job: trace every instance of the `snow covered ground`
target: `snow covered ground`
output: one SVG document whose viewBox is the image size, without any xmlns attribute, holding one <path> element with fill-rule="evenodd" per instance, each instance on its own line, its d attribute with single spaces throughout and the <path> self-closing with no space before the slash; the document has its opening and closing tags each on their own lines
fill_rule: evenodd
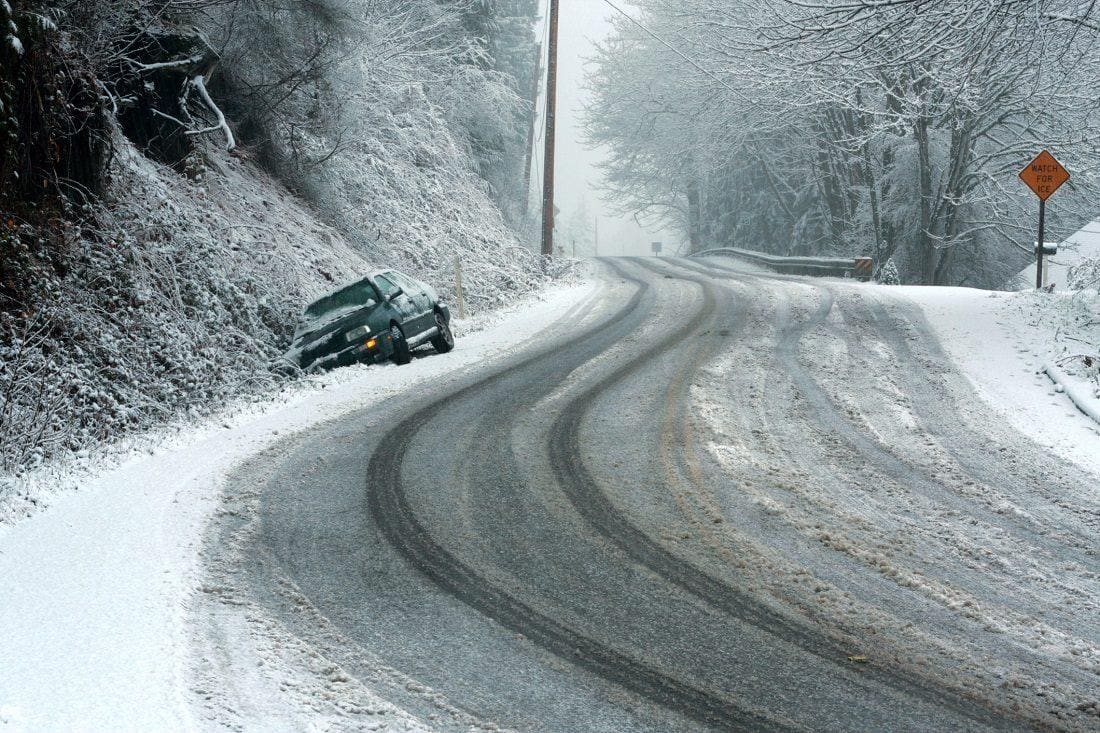
<svg viewBox="0 0 1100 733">
<path fill-rule="evenodd" d="M 843 631 L 877 657 L 976 695 L 995 697 L 1039 726 L 1094 731 L 1096 723 L 1097 618 L 1095 555 L 1100 478 L 1100 437 L 1095 426 L 1038 370 L 1046 358 L 1061 351 L 1062 303 L 1038 295 L 954 289 L 882 287 L 828 279 L 746 278 L 731 269 L 728 283 L 744 304 L 745 338 L 734 339 L 692 385 L 698 420 L 691 425 L 729 479 L 690 485 L 692 502 L 721 509 L 733 530 L 712 540 L 729 551 L 731 565 L 750 568 L 755 577 L 746 583 L 743 570 L 730 570 L 731 579 L 767 594 L 826 628 Z"/>
<path fill-rule="evenodd" d="M 1044 294 L 1031 291 L 998 292 L 961 288 L 911 286 L 881 289 L 886 293 L 895 293 L 919 304 L 950 357 L 959 365 L 981 396 L 998 410 L 1009 424 L 1062 457 L 1100 474 L 1100 388 L 1098 364 L 1089 369 L 1078 363 L 1073 368 L 1058 366 L 1067 353 L 1066 345 L 1076 334 L 1066 334 L 1065 310 L 1073 296 L 1069 294 Z"/>
<path fill-rule="evenodd" d="M 220 509 L 221 484 L 229 473 L 283 438 L 444 375 L 511 352 L 597 294 L 600 286 L 588 283 L 558 287 L 543 298 L 461 326 L 458 347 L 451 354 L 418 359 L 408 367 L 349 368 L 332 372 L 265 402 L 231 406 L 218 417 L 171 436 L 145 436 L 126 459 L 106 457 L 77 476 L 40 471 L 34 491 L 51 505 L 18 523 L 0 528 L 0 731 L 203 729 L 212 721 L 196 708 L 196 698 L 218 694 L 193 676 L 193 633 L 189 626 L 188 601 L 202 589 L 199 552 L 206 521 Z M 845 315 L 858 322 L 860 295 L 882 303 L 899 298 L 917 303 L 949 356 L 1006 423 L 1094 475 L 1100 473 L 1100 429 L 1041 371 L 1062 349 L 1053 332 L 1064 320 L 1042 295 L 945 288 L 905 288 L 843 285 L 856 295 Z M 339 669 L 318 669 L 296 677 L 293 667 L 313 664 L 307 649 L 256 650 L 255 639 L 225 640 L 242 654 L 225 667 L 235 669 L 236 698 L 251 698 L 252 706 L 231 721 L 251 729 L 267 729 L 312 696 L 322 700 L 330 691 L 314 683 L 321 677 L 340 687 L 346 680 Z M 432 726 L 359 689 L 353 703 L 381 730 L 425 730 Z M 891 562 L 903 568 L 914 557 L 933 566 L 944 519 L 928 511 L 928 535 L 912 532 L 913 555 L 900 550 Z M 974 618 L 1015 631 L 1016 617 L 985 601 Z M 897 406 L 862 414 L 869 426 L 895 430 L 893 414 L 907 403 L 899 393 Z M 966 567 L 949 594 L 925 584 L 930 607 L 942 602 L 955 609 L 955 591 L 966 586 Z M 829 361 L 828 341 L 811 333 L 802 358 Z M 834 551 L 864 561 L 853 548 L 875 546 L 871 541 L 839 545 L 838 537 L 826 536 Z M 890 350 L 871 340 L 846 346 L 865 359 Z M 795 507 L 774 503 L 762 489 L 757 501 L 768 512 L 794 513 Z M 1075 391 L 1092 395 L 1088 373 L 1069 374 Z M 778 293 L 781 314 L 797 306 L 797 289 Z M 850 375 L 842 370 L 832 378 L 823 366 L 823 396 Z M 325 725 L 323 714 L 316 720 L 297 720 L 289 726 Z M 720 420 L 722 430 L 736 428 L 737 416 Z M 257 672 L 266 663 L 281 666 L 275 675 Z M 844 531 L 855 536 L 864 525 L 855 521 Z M 762 301 L 754 304 L 764 318 L 771 304 Z M 877 537 L 883 529 L 871 523 L 866 532 Z M 1048 626 L 1028 621 L 1041 636 Z M 868 499 L 858 491 L 853 508 Z M 965 534 L 958 535 L 960 546 L 970 547 Z M 477 339 L 460 337 L 478 329 Z M 798 475 L 786 487 L 798 487 Z M 944 567 L 956 561 L 945 555 Z"/>
<path fill-rule="evenodd" d="M 199 579 L 198 553 L 206 520 L 217 509 L 221 481 L 236 465 L 286 436 L 459 369 L 508 353 L 557 320 L 596 291 L 594 283 L 561 285 L 541 298 L 457 326 L 458 342 L 454 352 L 415 360 L 410 366 L 352 367 L 331 372 L 277 398 L 227 409 L 222 415 L 168 439 L 145 436 L 131 456 L 75 477 L 41 471 L 35 491 L 52 505 L 17 524 L 0 527 L 0 731 L 92 730 L 135 731 L 192 729 L 202 723 L 193 719 L 185 606 Z M 375 700 L 380 729 L 415 730 L 416 722 Z"/>
<path fill-rule="evenodd" d="M 1055 292 L 1069 288 L 1076 275 L 1089 267 L 1088 263 L 1100 259 L 1100 221 L 1092 221 L 1058 244 L 1058 254 L 1044 258 L 1044 279 L 1047 284 L 1054 286 Z M 1036 266 L 1033 262 L 1019 274 L 1020 287 L 1029 287 L 1035 283 Z"/>
</svg>

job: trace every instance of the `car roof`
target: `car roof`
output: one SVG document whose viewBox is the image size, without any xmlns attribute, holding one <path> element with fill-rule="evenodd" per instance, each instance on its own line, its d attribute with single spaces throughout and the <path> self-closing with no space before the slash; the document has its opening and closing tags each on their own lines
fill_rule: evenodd
<svg viewBox="0 0 1100 733">
<path fill-rule="evenodd" d="M 368 275 L 356 275 L 355 277 L 341 281 L 339 284 L 333 287 L 322 295 L 314 299 L 314 302 L 328 296 L 360 283 L 369 278 L 373 280 L 375 272 Z"/>
<path fill-rule="evenodd" d="M 373 282 L 376 277 L 388 273 L 395 272 L 401 274 L 399 270 L 391 267 L 385 268 L 377 268 L 370 271 L 365 275 L 359 275 L 343 282 L 328 292 L 324 295 L 317 298 L 313 302 L 329 295 L 340 291 L 346 288 L 360 283 L 368 279 Z"/>
</svg>

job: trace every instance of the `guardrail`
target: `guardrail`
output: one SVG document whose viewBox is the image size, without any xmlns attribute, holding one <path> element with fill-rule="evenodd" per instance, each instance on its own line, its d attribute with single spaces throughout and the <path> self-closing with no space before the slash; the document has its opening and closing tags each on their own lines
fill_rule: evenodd
<svg viewBox="0 0 1100 733">
<path fill-rule="evenodd" d="M 873 259 L 868 257 L 852 258 L 813 257 L 788 257 L 735 248 L 713 248 L 695 253 L 691 256 L 724 255 L 742 259 L 765 266 L 785 274 L 821 276 L 851 277 L 866 280 L 871 278 L 873 270 Z"/>
</svg>

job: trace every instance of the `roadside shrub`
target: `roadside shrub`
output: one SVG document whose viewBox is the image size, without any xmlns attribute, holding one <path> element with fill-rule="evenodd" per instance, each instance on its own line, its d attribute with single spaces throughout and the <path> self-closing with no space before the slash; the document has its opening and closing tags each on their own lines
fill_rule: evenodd
<svg viewBox="0 0 1100 733">
<path fill-rule="evenodd" d="M 73 236 L 66 276 L 50 279 L 27 311 L 0 314 L 0 472 L 19 472 L 61 452 L 79 450 L 185 415 L 205 414 L 231 400 L 258 394 L 286 378 L 268 368 L 286 346 L 303 303 L 369 267 L 332 229 L 324 227 L 254 168 L 208 173 L 200 183 L 145 159 L 119 135 L 111 186 L 89 222 Z"/>
<path fill-rule="evenodd" d="M 893 259 L 890 257 L 879 271 L 877 279 L 880 284 L 887 285 L 900 285 L 900 278 L 899 271 Z"/>
</svg>

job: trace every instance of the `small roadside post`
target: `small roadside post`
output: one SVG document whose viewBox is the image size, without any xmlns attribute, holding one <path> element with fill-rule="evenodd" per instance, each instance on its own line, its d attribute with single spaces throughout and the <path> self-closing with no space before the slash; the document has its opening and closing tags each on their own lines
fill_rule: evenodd
<svg viewBox="0 0 1100 733">
<path fill-rule="evenodd" d="M 1058 251 L 1057 242 L 1046 242 L 1041 246 L 1036 242 L 1036 251 L 1041 252 L 1041 256 L 1048 257 L 1056 255 Z M 1050 267 L 1044 267 L 1041 276 L 1041 287 L 1045 288 L 1049 287 L 1049 281 Z"/>
<path fill-rule="evenodd" d="M 663 248 L 663 243 L 659 241 L 657 242 L 652 242 L 651 247 L 652 247 L 652 251 L 655 256 L 660 256 Z"/>
<path fill-rule="evenodd" d="M 456 297 L 457 315 L 459 319 L 465 319 L 465 305 L 462 278 L 462 268 L 460 258 L 456 256 L 454 260 L 455 290 Z"/>
<path fill-rule="evenodd" d="M 1050 253 L 1044 239 L 1045 231 L 1045 201 L 1071 177 L 1068 172 L 1048 151 L 1044 150 L 1019 173 L 1019 177 L 1039 198 L 1039 211 L 1038 234 L 1035 251 L 1037 259 L 1036 288 L 1040 290 L 1043 286 L 1043 255 Z"/>
</svg>

